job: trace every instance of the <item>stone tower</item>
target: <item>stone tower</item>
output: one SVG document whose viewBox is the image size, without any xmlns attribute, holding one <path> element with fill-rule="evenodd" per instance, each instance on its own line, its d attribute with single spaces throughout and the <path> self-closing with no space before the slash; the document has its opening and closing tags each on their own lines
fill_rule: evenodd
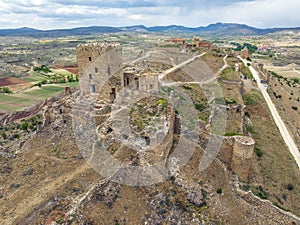
<svg viewBox="0 0 300 225">
<path fill-rule="evenodd" d="M 250 56 L 247 46 L 245 46 L 241 51 L 241 56 L 243 59 L 247 59 L 249 56 L 250 58 Z"/>
<path fill-rule="evenodd" d="M 251 163 L 251 161 L 253 153 L 255 141 L 250 137 L 246 136 L 238 136 L 234 137 L 234 142 L 232 160 L 231 165 L 233 172 L 235 172 L 239 177 L 241 181 L 247 182 Z"/>
<path fill-rule="evenodd" d="M 123 87 L 123 70 L 122 45 L 119 43 L 91 43 L 87 44 L 82 44 L 77 46 L 77 58 L 79 73 L 79 78 L 80 94 L 83 95 L 96 94 L 102 97 L 113 101 L 117 92 Z"/>
</svg>

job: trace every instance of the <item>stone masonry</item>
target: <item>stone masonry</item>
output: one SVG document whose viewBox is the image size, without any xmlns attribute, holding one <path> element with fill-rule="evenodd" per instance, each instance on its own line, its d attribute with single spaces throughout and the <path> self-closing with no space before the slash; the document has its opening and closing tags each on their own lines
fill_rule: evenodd
<svg viewBox="0 0 300 225">
<path fill-rule="evenodd" d="M 80 90 L 80 94 L 84 96 L 90 94 L 101 94 L 101 96 L 112 101 L 114 100 L 116 94 L 123 86 L 123 68 L 122 47 L 120 43 L 91 43 L 87 44 L 82 44 L 77 47 L 77 57 L 79 72 Z"/>
</svg>

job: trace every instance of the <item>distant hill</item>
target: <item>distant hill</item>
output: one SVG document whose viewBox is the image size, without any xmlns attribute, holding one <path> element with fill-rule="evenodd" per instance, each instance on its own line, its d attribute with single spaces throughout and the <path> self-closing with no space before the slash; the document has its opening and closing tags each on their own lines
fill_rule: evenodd
<svg viewBox="0 0 300 225">
<path fill-rule="evenodd" d="M 293 31 L 300 32 L 300 27 L 294 28 L 271 28 L 261 29 L 253 27 L 248 26 L 243 24 L 229 23 L 216 23 L 203 27 L 191 28 L 187 27 L 174 25 L 166 26 L 160 26 L 146 27 L 142 25 L 122 27 L 93 26 L 89 27 L 83 27 L 68 29 L 44 30 L 39 30 L 31 28 L 26 27 L 17 29 L 0 29 L 0 36 L 11 36 L 40 37 L 56 37 L 84 35 L 88 35 L 106 33 L 130 32 L 147 33 L 161 33 L 178 34 L 183 33 L 198 34 L 210 36 L 229 36 L 252 35 L 261 35 L 268 34 L 280 31 Z"/>
</svg>

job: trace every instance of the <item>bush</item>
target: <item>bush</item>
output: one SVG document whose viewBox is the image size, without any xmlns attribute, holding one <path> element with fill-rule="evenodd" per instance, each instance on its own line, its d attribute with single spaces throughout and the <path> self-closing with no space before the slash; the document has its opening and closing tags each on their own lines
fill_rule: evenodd
<svg viewBox="0 0 300 225">
<path fill-rule="evenodd" d="M 254 195 L 255 195 L 262 199 L 266 199 L 268 198 L 268 194 L 267 193 L 263 188 L 261 185 L 258 187 L 254 187 L 256 188 L 251 189 Z"/>
<path fill-rule="evenodd" d="M 246 111 L 245 113 L 245 117 L 246 116 L 250 118 L 251 115 L 250 112 Z"/>
<path fill-rule="evenodd" d="M 21 124 L 20 127 L 21 130 L 28 130 L 29 126 L 29 123 L 27 122 L 25 122 Z"/>
<path fill-rule="evenodd" d="M 13 136 L 13 139 L 17 139 L 21 137 L 20 136 L 18 133 L 14 133 L 16 134 L 13 134 L 12 138 Z"/>
<path fill-rule="evenodd" d="M 35 67 L 32 69 L 36 72 L 42 72 L 47 73 L 52 71 L 45 65 L 40 66 L 42 67 Z"/>
<path fill-rule="evenodd" d="M 292 184 L 288 184 L 287 187 L 288 190 L 291 191 L 294 189 L 293 185 Z"/>
<path fill-rule="evenodd" d="M 296 111 L 299 109 L 295 106 L 293 106 L 292 109 Z"/>
<path fill-rule="evenodd" d="M 258 149 L 260 148 L 254 147 L 254 151 L 256 155 L 260 158 L 264 155 L 263 154 L 262 150 Z"/>
<path fill-rule="evenodd" d="M 250 190 L 250 185 L 249 184 L 245 184 L 241 186 L 241 189 L 247 192 Z"/>
<path fill-rule="evenodd" d="M 227 105 L 232 104 L 236 104 L 236 100 L 228 98 L 225 98 L 225 104 Z"/>
<path fill-rule="evenodd" d="M 234 132 L 233 132 L 227 132 L 226 131 L 225 136 L 239 136 L 242 135 Z"/>
<path fill-rule="evenodd" d="M 166 102 L 168 101 L 164 99 L 160 99 L 155 103 L 158 105 L 164 105 L 162 106 L 166 107 L 168 102 Z"/>
<path fill-rule="evenodd" d="M 5 132 L 1 132 L 0 134 L 3 139 L 7 139 L 7 134 Z"/>
<path fill-rule="evenodd" d="M 194 103 L 195 107 L 198 111 L 202 111 L 205 107 L 205 105 L 196 103 L 195 104 Z"/>
<path fill-rule="evenodd" d="M 295 78 L 293 79 L 294 83 L 300 83 L 300 79 L 299 78 Z"/>
<path fill-rule="evenodd" d="M 0 89 L 0 92 L 3 93 L 12 93 L 12 91 L 9 91 L 11 90 L 7 87 L 2 87 L 4 88 Z"/>
<path fill-rule="evenodd" d="M 218 187 L 216 191 L 218 194 L 222 194 L 222 190 L 219 186 L 219 189 Z"/>
</svg>

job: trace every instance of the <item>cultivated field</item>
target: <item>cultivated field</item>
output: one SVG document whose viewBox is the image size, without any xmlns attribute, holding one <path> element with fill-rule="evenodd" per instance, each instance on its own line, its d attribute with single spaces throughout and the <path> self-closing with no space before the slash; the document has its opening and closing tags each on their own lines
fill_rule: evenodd
<svg viewBox="0 0 300 225">
<path fill-rule="evenodd" d="M 26 107 L 28 107 L 38 103 L 48 98 L 56 95 L 63 91 L 66 86 L 72 87 L 76 87 L 78 84 L 78 82 L 71 82 L 73 83 L 68 83 L 47 85 L 40 87 L 34 87 L 22 92 L 15 93 L 11 94 L 0 94 L 0 112 L 5 113 L 14 111 L 21 110 Z"/>
</svg>

